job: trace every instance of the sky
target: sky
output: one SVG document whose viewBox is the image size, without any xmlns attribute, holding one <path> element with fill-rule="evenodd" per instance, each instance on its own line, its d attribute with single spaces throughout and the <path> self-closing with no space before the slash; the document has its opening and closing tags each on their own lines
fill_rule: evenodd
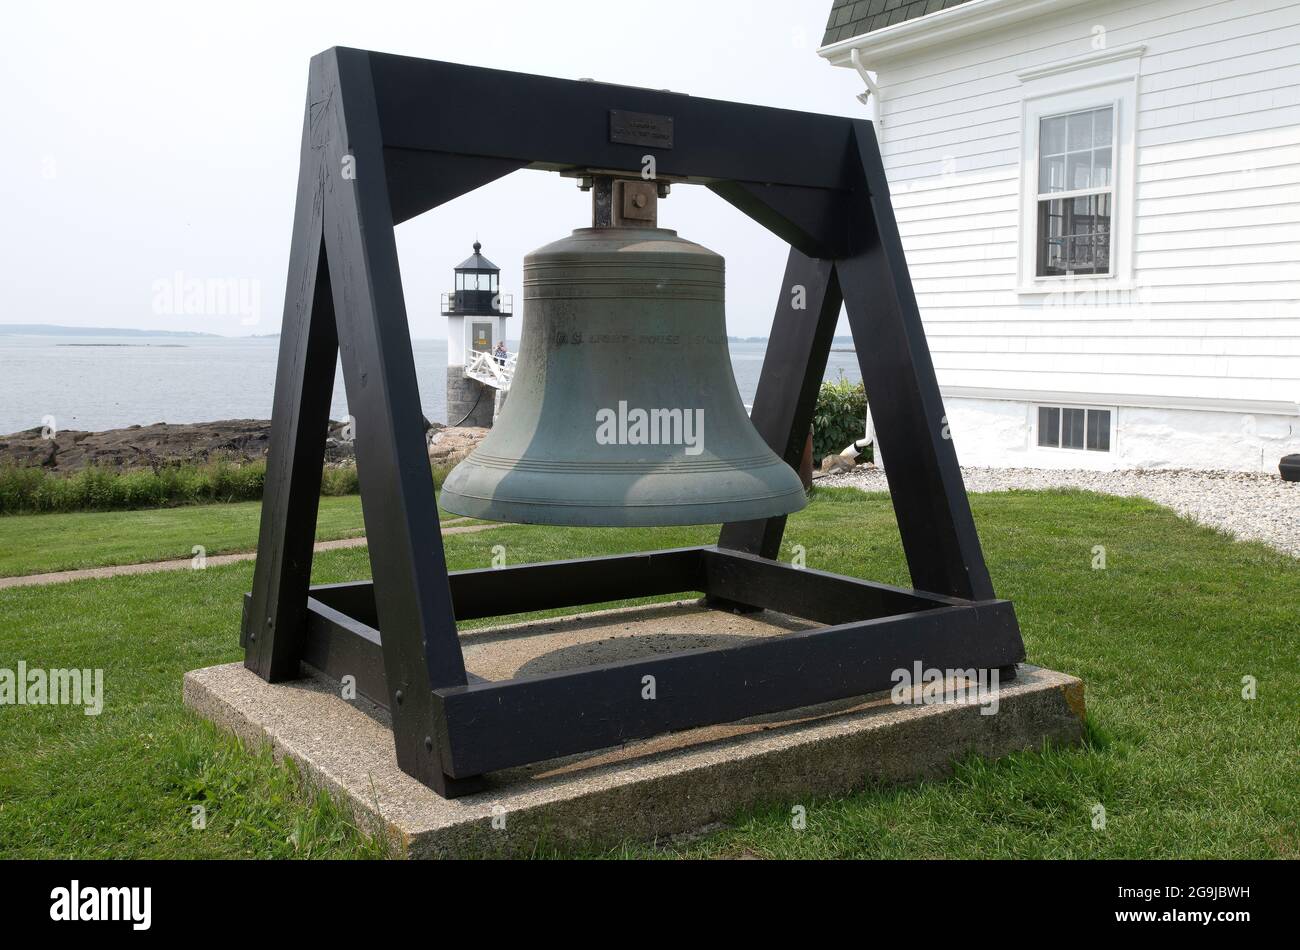
<svg viewBox="0 0 1300 950">
<path fill-rule="evenodd" d="M 858 117 L 867 112 L 854 98 L 862 86 L 852 70 L 833 68 L 815 54 L 832 0 L 659 1 L 517 0 L 291 2 L 123 3 L 17 3 L 5 8 L 7 47 L 0 66 L 0 284 L 0 322 L 211 332 L 229 336 L 277 333 L 282 312 L 308 62 L 314 53 L 338 45 L 566 78 L 588 78 L 757 104 Z M 412 337 L 445 336 L 439 300 L 476 237 L 502 272 L 502 290 L 519 295 L 523 255 L 590 223 L 589 197 L 554 172 L 520 171 L 397 227 L 397 241 Z M 739 336 L 767 335 L 787 250 L 778 239 L 700 186 L 678 186 L 660 208 L 660 223 L 727 258 L 728 333 Z M 197 286 L 218 296 L 195 308 L 192 292 Z"/>
</svg>

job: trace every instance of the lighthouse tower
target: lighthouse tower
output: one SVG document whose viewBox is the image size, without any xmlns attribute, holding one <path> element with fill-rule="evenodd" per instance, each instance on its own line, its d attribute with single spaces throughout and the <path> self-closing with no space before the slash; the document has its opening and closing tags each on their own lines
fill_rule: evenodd
<svg viewBox="0 0 1300 950">
<path fill-rule="evenodd" d="M 448 368 L 446 397 L 448 425 L 492 426 L 497 393 L 493 387 L 466 374 L 467 367 L 473 367 L 476 354 L 484 354 L 479 360 L 490 359 L 499 341 L 506 340 L 506 319 L 512 312 L 511 296 L 501 294 L 499 286 L 499 268 L 481 254 L 481 243 L 473 243 L 473 254 L 454 268 L 454 290 L 442 295 L 442 315 L 448 318 L 447 343 Z"/>
</svg>

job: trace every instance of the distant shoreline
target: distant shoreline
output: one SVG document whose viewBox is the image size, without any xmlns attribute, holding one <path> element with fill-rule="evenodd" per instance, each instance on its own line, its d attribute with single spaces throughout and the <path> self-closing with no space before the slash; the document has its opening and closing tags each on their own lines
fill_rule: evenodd
<svg viewBox="0 0 1300 950">
<path fill-rule="evenodd" d="M 226 339 L 222 335 L 197 331 L 147 330 L 120 328 L 92 327 L 82 327 L 48 324 L 0 324 L 0 336 L 31 336 L 54 337 L 80 336 L 91 337 L 101 336 L 118 337 L 168 337 Z M 231 339 L 239 339 L 244 337 L 235 337 Z"/>
<path fill-rule="evenodd" d="M 57 343 L 56 346 L 63 347 L 86 347 L 90 348 L 123 347 L 185 348 L 186 344 L 159 343 L 161 344 L 149 343 Z"/>
<path fill-rule="evenodd" d="M 102 431 L 165 420 L 175 423 L 199 423 L 216 419 L 259 419 L 271 415 L 280 344 L 279 340 L 244 338 L 25 337 L 0 335 L 0 433 L 13 433 L 51 424 L 59 430 Z M 411 342 L 422 411 L 431 420 L 449 422 L 446 403 L 447 341 L 416 336 Z M 731 342 L 727 349 L 735 382 L 744 403 L 753 402 L 769 347 L 762 343 Z M 842 373 L 853 381 L 860 378 L 859 355 L 842 349 L 852 344 L 845 339 L 827 357 L 825 379 L 836 380 Z M 340 375 L 331 395 L 331 418 L 342 418 L 348 414 L 347 392 Z M 517 353 L 517 343 L 507 342 Z"/>
<path fill-rule="evenodd" d="M 167 337 L 230 341 L 237 340 L 258 340 L 279 339 L 279 333 L 241 335 L 233 336 L 197 331 L 151 330 L 103 327 L 82 327 L 48 324 L 0 324 L 0 337 L 66 337 L 71 336 L 94 337 Z M 727 336 L 728 343 L 766 344 L 770 338 L 765 336 Z M 832 352 L 854 352 L 852 337 L 834 337 Z M 132 344 L 67 343 L 58 345 L 71 346 L 134 345 Z M 446 338 L 437 336 L 413 336 L 411 340 L 440 341 Z"/>
</svg>

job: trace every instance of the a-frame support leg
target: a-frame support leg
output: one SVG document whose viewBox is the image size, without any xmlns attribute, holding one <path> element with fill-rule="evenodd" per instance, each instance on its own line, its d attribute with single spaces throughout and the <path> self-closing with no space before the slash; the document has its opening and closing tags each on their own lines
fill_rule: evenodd
<svg viewBox="0 0 1300 950">
<path fill-rule="evenodd" d="M 862 178 L 852 220 L 856 229 L 853 253 L 835 264 L 872 412 L 875 434 L 887 463 L 886 474 L 914 589 L 975 600 L 992 599 L 994 594 L 974 524 L 910 278 L 873 129 L 869 123 L 856 122 L 855 131 Z"/>
<path fill-rule="evenodd" d="M 298 676 L 328 411 L 337 353 L 341 350 L 350 409 L 355 419 L 358 475 L 365 487 L 362 503 L 371 560 L 389 702 L 399 766 L 445 797 L 463 794 L 480 785 L 476 777 L 453 779 L 443 772 L 432 689 L 465 685 L 466 675 L 454 619 L 400 279 L 373 84 L 366 53 L 339 48 L 313 59 L 289 289 L 277 382 L 274 432 L 255 584 L 245 622 L 247 664 L 267 680 Z M 304 306 L 303 286 L 309 288 L 311 307 Z"/>
<path fill-rule="evenodd" d="M 802 457 L 841 306 L 841 295 L 831 261 L 813 259 L 791 248 L 750 418 L 771 449 L 797 470 Z M 783 515 L 772 518 L 725 524 L 720 533 L 719 546 L 774 559 L 778 557 L 787 517 Z"/>
<path fill-rule="evenodd" d="M 301 151 L 300 171 L 274 396 L 273 421 L 252 595 L 247 601 L 240 633 L 247 667 L 269 682 L 298 678 L 328 420 L 338 349 L 330 285 L 324 264 L 322 226 L 323 198 L 321 169 L 312 138 L 313 94 L 320 82 L 319 61 L 313 61 Z"/>
<path fill-rule="evenodd" d="M 365 488 L 362 498 L 398 765 L 445 797 L 464 793 L 479 783 L 472 777 L 456 780 L 444 773 L 432 689 L 465 685 L 467 680 L 452 605 L 400 275 L 373 82 L 366 53 L 338 49 L 324 55 L 326 91 L 332 106 L 326 119 L 324 158 L 327 170 L 325 233 L 349 406 L 356 422 L 357 473 Z"/>
<path fill-rule="evenodd" d="M 792 248 L 751 418 L 772 449 L 797 468 L 825 366 L 841 302 L 845 303 L 881 449 L 890 460 L 886 473 L 914 588 L 975 600 L 995 597 L 969 506 L 888 193 L 887 182 L 872 126 L 855 122 L 858 181 L 851 200 L 852 251 L 833 262 L 810 259 Z M 724 525 L 718 545 L 772 558 L 778 555 L 786 518 L 776 518 Z M 807 287 L 807 312 L 792 309 L 796 286 Z M 716 602 L 715 606 L 740 608 L 744 605 Z"/>
</svg>

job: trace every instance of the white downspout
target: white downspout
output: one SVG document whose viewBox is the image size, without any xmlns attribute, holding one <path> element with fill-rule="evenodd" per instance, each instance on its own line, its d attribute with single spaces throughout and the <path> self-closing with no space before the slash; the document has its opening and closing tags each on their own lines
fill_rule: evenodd
<svg viewBox="0 0 1300 950">
<path fill-rule="evenodd" d="M 858 101 L 865 105 L 873 93 L 876 97 L 878 110 L 880 95 L 878 86 L 862 62 L 859 48 L 852 48 L 850 52 L 850 61 L 867 88 L 867 92 L 857 95 Z"/>
</svg>

